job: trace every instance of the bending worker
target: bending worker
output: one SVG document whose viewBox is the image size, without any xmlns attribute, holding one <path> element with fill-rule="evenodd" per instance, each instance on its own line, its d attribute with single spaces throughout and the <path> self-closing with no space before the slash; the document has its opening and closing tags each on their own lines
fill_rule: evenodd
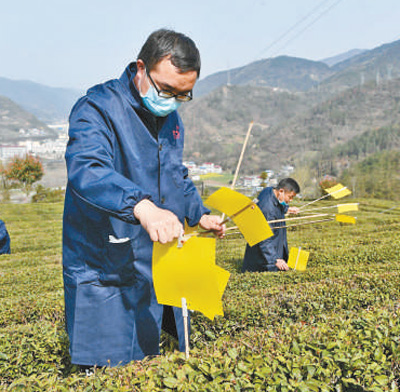
<svg viewBox="0 0 400 392">
<path fill-rule="evenodd" d="M 242 272 L 250 271 L 251 272 L 274 271 L 286 271 L 290 269 L 287 264 L 288 256 L 288 249 L 286 228 L 277 228 L 287 225 L 284 221 L 276 223 L 271 223 L 270 226 L 274 234 L 273 236 L 251 247 L 247 244 L 243 263 Z M 276 188 L 268 187 L 261 191 L 258 197 L 258 205 L 268 221 L 285 219 L 285 214 L 295 214 L 299 213 L 299 208 L 295 207 L 290 207 L 288 205 L 300 190 L 298 183 L 293 178 L 285 178 L 279 182 Z"/>
<path fill-rule="evenodd" d="M 165 29 L 156 31 L 150 35 L 141 50 L 136 61 L 129 64 L 120 78 L 93 87 L 75 104 L 70 116 L 69 139 L 66 154 L 68 175 L 63 224 L 63 263 L 66 321 L 72 363 L 83 366 L 115 366 L 142 359 L 146 356 L 159 354 L 160 331 L 164 320 L 172 321 L 167 330 L 175 332 L 179 338 L 180 349 L 184 351 L 184 327 L 181 309 L 165 307 L 157 303 L 152 280 L 152 257 L 153 241 L 168 243 L 181 236 L 185 219 L 191 227 L 199 223 L 202 228 L 213 231 L 219 236 L 225 235 L 220 217 L 208 215 L 210 211 L 206 209 L 182 162 L 184 139 L 184 128 L 176 109 L 183 103 L 192 100 L 192 90 L 200 72 L 200 57 L 197 47 L 191 39 L 180 33 Z"/>
</svg>

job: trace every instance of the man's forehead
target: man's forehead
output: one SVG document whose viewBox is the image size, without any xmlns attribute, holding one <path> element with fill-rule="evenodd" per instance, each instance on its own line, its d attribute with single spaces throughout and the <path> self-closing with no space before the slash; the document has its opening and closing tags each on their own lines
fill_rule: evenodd
<svg viewBox="0 0 400 392">
<path fill-rule="evenodd" d="M 193 71 L 181 72 L 177 67 L 172 64 L 170 56 L 162 59 L 156 64 L 152 70 L 152 76 L 155 76 L 157 78 L 157 82 L 174 88 L 180 91 L 191 91 L 197 79 L 197 72 Z"/>
<path fill-rule="evenodd" d="M 294 197 L 295 195 L 296 197 L 296 192 L 294 191 L 290 191 L 286 189 L 283 188 L 279 189 L 285 192 L 285 193 L 289 195 Z"/>
</svg>

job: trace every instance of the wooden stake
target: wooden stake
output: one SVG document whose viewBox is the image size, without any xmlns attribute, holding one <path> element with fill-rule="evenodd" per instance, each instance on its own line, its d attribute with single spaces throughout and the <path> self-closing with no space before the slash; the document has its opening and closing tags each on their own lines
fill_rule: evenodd
<svg viewBox="0 0 400 392">
<path fill-rule="evenodd" d="M 243 158 L 244 154 L 248 141 L 252 128 L 254 124 L 254 121 L 251 121 L 249 125 L 248 129 L 242 148 L 238 163 L 235 172 L 230 189 L 234 190 L 238 176 L 238 175 Z M 225 214 L 223 213 L 221 217 L 224 222 Z"/>
<path fill-rule="evenodd" d="M 317 199 L 303 205 L 304 206 L 299 207 L 300 210 L 304 208 L 304 207 L 312 204 L 325 198 L 341 191 L 348 188 L 345 185 L 344 187 L 338 190 L 327 194 Z"/>
<path fill-rule="evenodd" d="M 323 213 L 321 214 L 310 215 L 306 216 L 293 218 L 289 218 L 274 220 L 268 221 L 268 223 L 276 223 L 290 221 L 297 220 L 301 220 L 306 219 L 319 217 L 326 216 L 331 216 L 332 214 Z"/>
<path fill-rule="evenodd" d="M 317 223 L 320 223 L 333 221 L 336 219 L 334 218 L 330 218 L 328 219 L 324 219 L 312 221 L 306 222 L 285 226 L 274 227 L 274 229 L 278 229 L 285 228 L 295 227 L 305 225 Z"/>
<path fill-rule="evenodd" d="M 184 324 L 184 329 L 185 347 L 185 351 L 186 359 L 190 358 L 189 357 L 189 338 L 188 319 L 188 312 L 186 298 L 182 297 L 181 302 L 182 300 L 182 313 Z"/>
<path fill-rule="evenodd" d="M 298 261 L 300 256 L 301 248 L 300 246 L 298 249 L 297 259 L 296 257 L 296 260 L 294 270 L 298 269 L 297 268 Z"/>
<path fill-rule="evenodd" d="M 247 133 L 244 141 L 239 159 L 234 176 L 231 186 L 231 189 L 234 189 L 238 175 L 239 171 L 243 158 L 244 154 L 248 141 L 252 128 L 254 124 L 254 121 L 251 121 L 249 125 Z"/>
</svg>

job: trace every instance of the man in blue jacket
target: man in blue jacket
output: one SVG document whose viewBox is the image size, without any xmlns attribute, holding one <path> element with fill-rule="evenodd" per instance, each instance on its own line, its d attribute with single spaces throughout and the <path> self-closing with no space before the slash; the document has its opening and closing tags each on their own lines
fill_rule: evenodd
<svg viewBox="0 0 400 392">
<path fill-rule="evenodd" d="M 172 320 L 174 325 L 169 327 L 179 336 L 180 349 L 184 350 L 183 322 L 180 309 L 165 308 L 157 303 L 152 280 L 152 255 L 153 241 L 164 243 L 172 241 L 181 235 L 185 219 L 190 226 L 198 225 L 223 237 L 224 230 L 219 217 L 209 215 L 182 162 L 184 127 L 176 110 L 181 103 L 192 100 L 192 90 L 200 71 L 200 56 L 194 42 L 183 34 L 168 30 L 158 30 L 151 34 L 140 51 L 136 62 L 130 63 L 120 78 L 93 87 L 75 104 L 70 116 L 69 139 L 66 154 L 68 174 L 63 226 L 63 269 L 65 296 L 66 324 L 69 337 L 72 363 L 87 366 L 114 366 L 142 359 L 146 356 L 159 354 L 159 338 L 163 320 Z"/>
<path fill-rule="evenodd" d="M 11 253 L 10 242 L 10 237 L 5 224 L 1 219 L 0 222 L 0 255 L 3 254 L 9 254 Z"/>
<path fill-rule="evenodd" d="M 286 228 L 281 228 L 287 224 L 283 222 L 271 223 L 270 226 L 274 234 L 273 236 L 251 247 L 247 244 L 242 268 L 242 272 L 250 271 L 251 272 L 274 271 L 286 271 L 290 269 L 287 264 L 288 256 L 288 249 Z M 261 191 L 258 197 L 258 205 L 268 221 L 285 219 L 285 214 L 297 214 L 300 210 L 296 207 L 289 207 L 288 205 L 300 190 L 298 183 L 293 178 L 285 178 L 279 182 L 276 188 L 268 187 Z"/>
</svg>

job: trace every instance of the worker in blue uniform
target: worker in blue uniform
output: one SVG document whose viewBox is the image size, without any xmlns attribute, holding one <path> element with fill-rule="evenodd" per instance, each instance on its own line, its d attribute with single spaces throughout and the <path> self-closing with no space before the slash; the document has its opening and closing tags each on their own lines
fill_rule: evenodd
<svg viewBox="0 0 400 392">
<path fill-rule="evenodd" d="M 68 175 L 63 224 L 63 271 L 65 296 L 66 325 L 69 338 L 72 363 L 85 366 L 115 366 L 142 359 L 146 356 L 159 354 L 159 339 L 163 319 L 175 323 L 167 327 L 179 337 L 180 350 L 184 350 L 184 327 L 180 309 L 163 307 L 157 303 L 152 280 L 152 255 L 153 241 L 165 243 L 175 240 L 182 234 L 185 219 L 190 226 L 198 225 L 222 237 L 225 229 L 219 216 L 209 215 L 182 162 L 184 131 L 182 122 L 176 110 L 181 103 L 192 100 L 192 90 L 200 72 L 200 56 L 194 42 L 185 35 L 169 30 L 162 29 L 150 34 L 140 52 L 136 62 L 129 64 L 120 78 L 93 87 L 75 104 L 70 115 L 69 138 L 66 154 Z"/>
<path fill-rule="evenodd" d="M 0 222 L 0 255 L 3 254 L 10 254 L 11 252 L 10 241 L 10 237 L 5 224 L 1 219 Z"/>
<path fill-rule="evenodd" d="M 290 270 L 287 264 L 288 254 L 287 234 L 285 226 L 285 220 L 280 222 L 270 223 L 270 226 L 273 232 L 273 236 L 251 247 L 247 244 L 242 268 L 242 272 L 285 271 Z M 285 219 L 285 214 L 295 214 L 299 213 L 299 208 L 295 207 L 289 207 L 289 204 L 300 191 L 298 183 L 293 178 L 285 178 L 279 182 L 276 188 L 268 187 L 261 191 L 258 197 L 258 205 L 263 213 L 267 221 L 280 220 Z"/>
</svg>

